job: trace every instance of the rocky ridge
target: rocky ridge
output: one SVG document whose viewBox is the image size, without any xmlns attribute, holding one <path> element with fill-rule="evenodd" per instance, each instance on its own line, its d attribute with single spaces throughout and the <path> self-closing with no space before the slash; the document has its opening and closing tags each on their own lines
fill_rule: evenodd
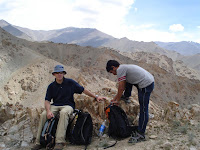
<svg viewBox="0 0 200 150">
<path fill-rule="evenodd" d="M 193 79 L 200 80 L 200 75 L 198 71 L 188 67 L 189 66 L 184 65 L 183 61 L 179 60 L 174 61 L 170 58 L 165 55 L 162 55 L 158 53 L 139 52 L 132 53 L 128 52 L 127 52 L 121 52 L 121 54 L 126 56 L 134 60 L 149 64 L 154 64 L 167 71 L 178 76 L 186 77 L 190 79 Z"/>
<path fill-rule="evenodd" d="M 177 150 L 184 149 L 192 148 L 196 149 L 200 148 L 199 142 L 200 138 L 200 120 L 199 116 L 200 110 L 200 105 L 193 105 L 188 109 L 181 110 L 178 103 L 172 101 L 167 104 L 165 108 L 163 109 L 157 105 L 150 101 L 150 119 L 147 128 L 147 141 L 134 145 L 126 144 L 128 139 L 128 138 L 118 141 L 117 145 L 118 149 L 124 149 L 126 146 L 126 149 L 157 149 L 170 149 L 172 148 Z M 39 116 L 44 108 L 33 108 L 25 107 L 17 103 L 13 105 L 7 103 L 6 105 L 1 105 L 0 111 L 5 117 L 0 119 L 1 124 L 0 131 L 0 149 L 29 149 L 30 145 L 34 142 L 37 131 L 37 128 L 39 120 Z M 76 98 L 77 108 L 90 113 L 93 119 L 94 130 L 92 143 L 88 147 L 88 149 L 103 149 L 99 144 L 99 140 L 96 136 L 98 132 L 100 126 L 99 122 L 101 122 L 105 118 L 104 107 L 108 105 L 109 101 L 98 103 L 93 99 L 86 96 L 80 96 Z M 137 100 L 133 99 L 131 101 L 131 105 L 127 105 L 123 102 L 120 103 L 120 105 L 126 112 L 130 121 L 134 124 L 136 124 L 138 120 L 138 111 L 139 105 Z M 103 88 L 100 92 L 107 95 L 110 99 L 115 92 L 108 88 Z M 82 146 L 73 146 L 68 143 L 67 149 L 82 149 Z M 103 137 L 108 141 L 113 139 Z M 116 146 L 110 149 L 116 149 Z"/>
</svg>

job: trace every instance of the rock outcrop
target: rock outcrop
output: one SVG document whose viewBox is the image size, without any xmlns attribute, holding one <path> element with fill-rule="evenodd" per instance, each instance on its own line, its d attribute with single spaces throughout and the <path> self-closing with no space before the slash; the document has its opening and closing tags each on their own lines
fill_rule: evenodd
<svg viewBox="0 0 200 150">
<path fill-rule="evenodd" d="M 1 114 L 0 123 L 1 123 L 0 130 L 0 135 L 1 139 L 0 148 L 9 148 L 20 149 L 24 147 L 28 148 L 30 144 L 34 142 L 36 136 L 40 115 L 44 108 L 32 108 L 24 107 L 18 103 L 14 105 L 7 104 L 5 105 L 1 105 L 0 110 Z M 175 102 L 169 102 L 166 108 L 163 109 L 155 104 L 151 101 L 150 104 L 150 119 L 147 128 L 147 132 L 150 133 L 154 132 L 149 138 L 154 139 L 159 138 L 155 135 L 155 129 L 164 129 L 170 127 L 174 128 L 175 127 L 183 132 L 187 132 L 182 129 L 181 126 L 183 127 L 186 123 L 194 126 L 198 126 L 200 106 L 198 105 L 193 105 L 188 109 L 183 109 L 179 108 L 179 104 Z M 93 99 L 83 95 L 76 96 L 76 108 L 90 113 L 92 117 L 93 121 L 94 129 L 93 135 L 95 136 L 97 133 L 101 123 L 106 117 L 105 114 L 104 109 L 110 102 L 109 100 L 99 103 Z M 138 119 L 139 106 L 138 101 L 131 98 L 131 104 L 126 105 L 124 101 L 120 101 L 120 106 L 124 109 L 127 114 L 129 119 L 133 124 L 137 125 Z M 108 100 L 113 94 L 112 89 L 103 88 L 99 93 L 99 95 L 103 93 L 108 96 Z M 173 145 L 164 144 L 160 147 L 173 147 Z"/>
</svg>

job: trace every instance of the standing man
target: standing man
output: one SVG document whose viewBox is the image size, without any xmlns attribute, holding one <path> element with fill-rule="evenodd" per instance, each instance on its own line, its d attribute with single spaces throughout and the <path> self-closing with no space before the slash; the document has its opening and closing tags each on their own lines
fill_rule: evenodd
<svg viewBox="0 0 200 150">
<path fill-rule="evenodd" d="M 140 106 L 140 111 L 138 128 L 134 135 L 133 135 L 129 141 L 129 142 L 146 140 L 145 139 L 145 132 L 149 117 L 148 108 L 150 96 L 154 88 L 154 76 L 144 69 L 136 65 L 130 64 L 124 64 L 120 65 L 116 60 L 108 60 L 106 68 L 107 72 L 114 74 L 112 75 L 117 75 L 118 81 L 119 82 L 118 91 L 116 95 L 111 101 L 114 103 L 118 103 L 120 99 L 122 99 L 126 102 L 128 103 L 130 102 L 129 98 L 131 95 L 132 88 L 133 84 L 137 88 L 138 92 L 138 98 Z"/>
<path fill-rule="evenodd" d="M 32 150 L 37 150 L 43 148 L 40 144 L 40 137 L 42 130 L 43 127 L 47 119 L 49 119 L 53 117 L 58 113 L 60 113 L 60 116 L 56 132 L 56 144 L 54 148 L 56 150 L 62 150 L 65 145 L 65 140 L 66 132 L 68 124 L 69 116 L 72 114 L 75 107 L 74 97 L 73 97 L 75 93 L 81 94 L 82 92 L 87 95 L 94 98 L 98 101 L 100 101 L 104 99 L 104 97 L 101 97 L 93 94 L 75 81 L 71 79 L 63 77 L 66 73 L 63 66 L 62 65 L 58 65 L 54 67 L 54 71 L 51 75 L 55 76 L 55 81 L 50 84 L 47 89 L 45 100 L 45 111 L 41 114 L 40 119 L 39 126 L 36 139 L 36 143 L 33 147 Z M 53 100 L 53 104 L 50 104 L 51 100 Z"/>
</svg>

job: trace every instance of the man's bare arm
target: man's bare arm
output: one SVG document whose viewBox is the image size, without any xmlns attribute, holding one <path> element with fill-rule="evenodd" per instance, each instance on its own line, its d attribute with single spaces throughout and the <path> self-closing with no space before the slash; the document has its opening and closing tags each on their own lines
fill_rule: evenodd
<svg viewBox="0 0 200 150">
<path fill-rule="evenodd" d="M 122 81 L 119 82 L 118 91 L 116 95 L 113 99 L 113 100 L 111 101 L 116 102 L 118 103 L 122 95 L 124 90 L 125 90 L 126 80 Z"/>
<path fill-rule="evenodd" d="M 90 92 L 89 90 L 85 89 L 84 89 L 83 93 L 91 97 L 96 98 L 96 99 L 98 102 L 103 100 L 106 99 L 105 97 L 97 96 Z"/>
<path fill-rule="evenodd" d="M 45 100 L 45 107 L 47 114 L 47 118 L 49 119 L 53 117 L 54 117 L 53 113 L 51 112 L 50 107 L 51 106 L 49 101 L 47 100 Z"/>
</svg>

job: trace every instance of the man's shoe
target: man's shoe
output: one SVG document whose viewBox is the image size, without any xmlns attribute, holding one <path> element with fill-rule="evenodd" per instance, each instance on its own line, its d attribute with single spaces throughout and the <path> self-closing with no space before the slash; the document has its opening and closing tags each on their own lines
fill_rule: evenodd
<svg viewBox="0 0 200 150">
<path fill-rule="evenodd" d="M 125 97 L 123 94 L 121 97 L 121 101 L 122 100 L 126 103 L 130 103 L 131 102 L 129 98 L 130 97 Z"/>
<path fill-rule="evenodd" d="M 129 143 L 137 143 L 143 141 L 147 140 L 145 139 L 145 135 L 140 133 L 137 131 L 135 131 L 132 135 L 128 142 Z"/>
<path fill-rule="evenodd" d="M 63 150 L 63 149 L 65 145 L 64 143 L 57 143 L 54 148 L 54 150 Z"/>
<path fill-rule="evenodd" d="M 38 150 L 43 148 L 42 145 L 38 144 L 34 145 L 31 149 L 32 150 Z"/>
</svg>

